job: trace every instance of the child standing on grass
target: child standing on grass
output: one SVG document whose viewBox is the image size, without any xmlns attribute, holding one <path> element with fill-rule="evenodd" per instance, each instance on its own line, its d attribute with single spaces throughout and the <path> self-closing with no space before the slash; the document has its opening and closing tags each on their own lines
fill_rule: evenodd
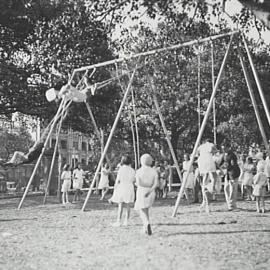
<svg viewBox="0 0 270 270">
<path fill-rule="evenodd" d="M 108 166 L 107 162 L 101 170 L 100 183 L 99 181 L 98 189 L 102 190 L 102 194 L 100 200 L 102 201 L 105 197 L 105 196 L 109 190 L 109 164 Z"/>
<path fill-rule="evenodd" d="M 149 235 L 153 234 L 152 233 L 149 216 L 149 208 L 153 205 L 155 198 L 155 190 L 158 185 L 158 174 L 156 170 L 151 167 L 153 161 L 152 157 L 148 154 L 142 155 L 140 160 L 141 162 L 141 168 L 137 170 L 136 175 L 136 181 L 137 189 L 135 206 L 134 208 L 140 212 L 140 216 L 143 224 L 143 232 Z"/>
<path fill-rule="evenodd" d="M 123 156 L 121 161 L 123 165 L 119 168 L 116 180 L 115 187 L 115 191 L 113 194 L 112 198 L 110 200 L 111 202 L 118 203 L 118 208 L 117 221 L 112 225 L 117 227 L 121 225 L 121 221 L 124 204 L 126 207 L 126 216 L 125 220 L 123 224 L 124 226 L 128 226 L 128 222 L 130 215 L 130 204 L 134 202 L 135 196 L 134 190 L 135 176 L 135 171 L 131 166 L 131 158 L 128 156 Z"/>
<path fill-rule="evenodd" d="M 71 183 L 71 176 L 70 165 L 68 164 L 66 164 L 63 169 L 63 171 L 61 175 L 61 179 L 63 182 L 61 190 L 62 194 L 62 203 L 65 204 L 69 203 L 68 194 L 69 189 L 70 191 Z"/>
<path fill-rule="evenodd" d="M 264 166 L 262 163 L 261 165 L 257 167 L 257 173 L 254 177 L 254 186 L 253 195 L 256 199 L 256 204 L 257 212 L 260 213 L 264 213 L 265 211 L 265 204 L 264 199 L 266 191 L 267 180 L 267 176 L 264 173 Z"/>
</svg>

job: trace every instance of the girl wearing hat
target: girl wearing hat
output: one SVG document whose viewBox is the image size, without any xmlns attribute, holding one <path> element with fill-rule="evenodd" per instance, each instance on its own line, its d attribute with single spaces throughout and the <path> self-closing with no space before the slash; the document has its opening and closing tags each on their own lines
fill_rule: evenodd
<svg viewBox="0 0 270 270">
<path fill-rule="evenodd" d="M 140 160 L 141 162 L 141 168 L 137 170 L 136 175 L 136 181 L 137 189 L 135 206 L 134 209 L 140 211 L 140 215 L 143 225 L 143 232 L 149 235 L 153 234 L 152 233 L 149 217 L 149 208 L 153 205 L 155 197 L 155 190 L 158 185 L 158 175 L 156 170 L 151 167 L 153 161 L 152 157 L 148 154 L 142 155 Z"/>
</svg>

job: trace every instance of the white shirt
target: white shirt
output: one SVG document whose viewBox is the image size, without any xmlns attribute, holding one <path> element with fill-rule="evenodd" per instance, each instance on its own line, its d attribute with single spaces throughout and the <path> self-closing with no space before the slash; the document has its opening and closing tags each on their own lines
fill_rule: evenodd
<svg viewBox="0 0 270 270">
<path fill-rule="evenodd" d="M 80 180 L 83 180 L 84 171 L 82 169 L 78 169 L 78 168 L 74 170 L 73 173 L 73 178 Z"/>
</svg>

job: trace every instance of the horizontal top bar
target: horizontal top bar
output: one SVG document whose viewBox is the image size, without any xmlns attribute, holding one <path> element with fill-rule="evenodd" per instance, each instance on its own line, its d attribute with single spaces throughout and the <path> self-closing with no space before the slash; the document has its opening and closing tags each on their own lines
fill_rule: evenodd
<svg viewBox="0 0 270 270">
<path fill-rule="evenodd" d="M 129 57 L 115 59 L 88 66 L 83 67 L 75 69 L 74 69 L 72 77 L 73 77 L 76 72 L 86 71 L 86 70 L 105 66 L 113 64 L 122 62 L 133 58 L 137 58 L 141 56 L 146 56 L 151 55 L 169 50 L 175 50 L 179 48 L 193 45 L 198 44 L 205 42 L 210 41 L 221 38 L 227 36 L 239 33 L 239 31 L 232 31 L 232 32 L 216 35 L 201 39 L 189 41 L 184 43 L 173 45 L 169 47 L 166 47 L 162 48 L 139 53 L 128 56 Z"/>
</svg>

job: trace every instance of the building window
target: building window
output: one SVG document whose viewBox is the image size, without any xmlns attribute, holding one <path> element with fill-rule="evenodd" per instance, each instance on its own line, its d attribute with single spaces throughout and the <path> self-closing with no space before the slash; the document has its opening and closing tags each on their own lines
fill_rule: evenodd
<svg viewBox="0 0 270 270">
<path fill-rule="evenodd" d="M 78 142 L 73 142 L 73 148 L 76 150 L 78 150 Z"/>
<path fill-rule="evenodd" d="M 82 142 L 82 151 L 86 151 L 87 150 L 86 147 L 87 149 L 87 144 L 84 142 Z"/>
<path fill-rule="evenodd" d="M 86 164 L 86 160 L 85 159 L 81 159 L 81 164 L 84 165 Z"/>
<path fill-rule="evenodd" d="M 67 141 L 63 140 L 61 140 L 61 148 L 63 149 L 67 149 Z"/>
<path fill-rule="evenodd" d="M 52 139 L 51 142 L 51 147 L 55 147 L 56 141 L 56 139 Z"/>
</svg>

